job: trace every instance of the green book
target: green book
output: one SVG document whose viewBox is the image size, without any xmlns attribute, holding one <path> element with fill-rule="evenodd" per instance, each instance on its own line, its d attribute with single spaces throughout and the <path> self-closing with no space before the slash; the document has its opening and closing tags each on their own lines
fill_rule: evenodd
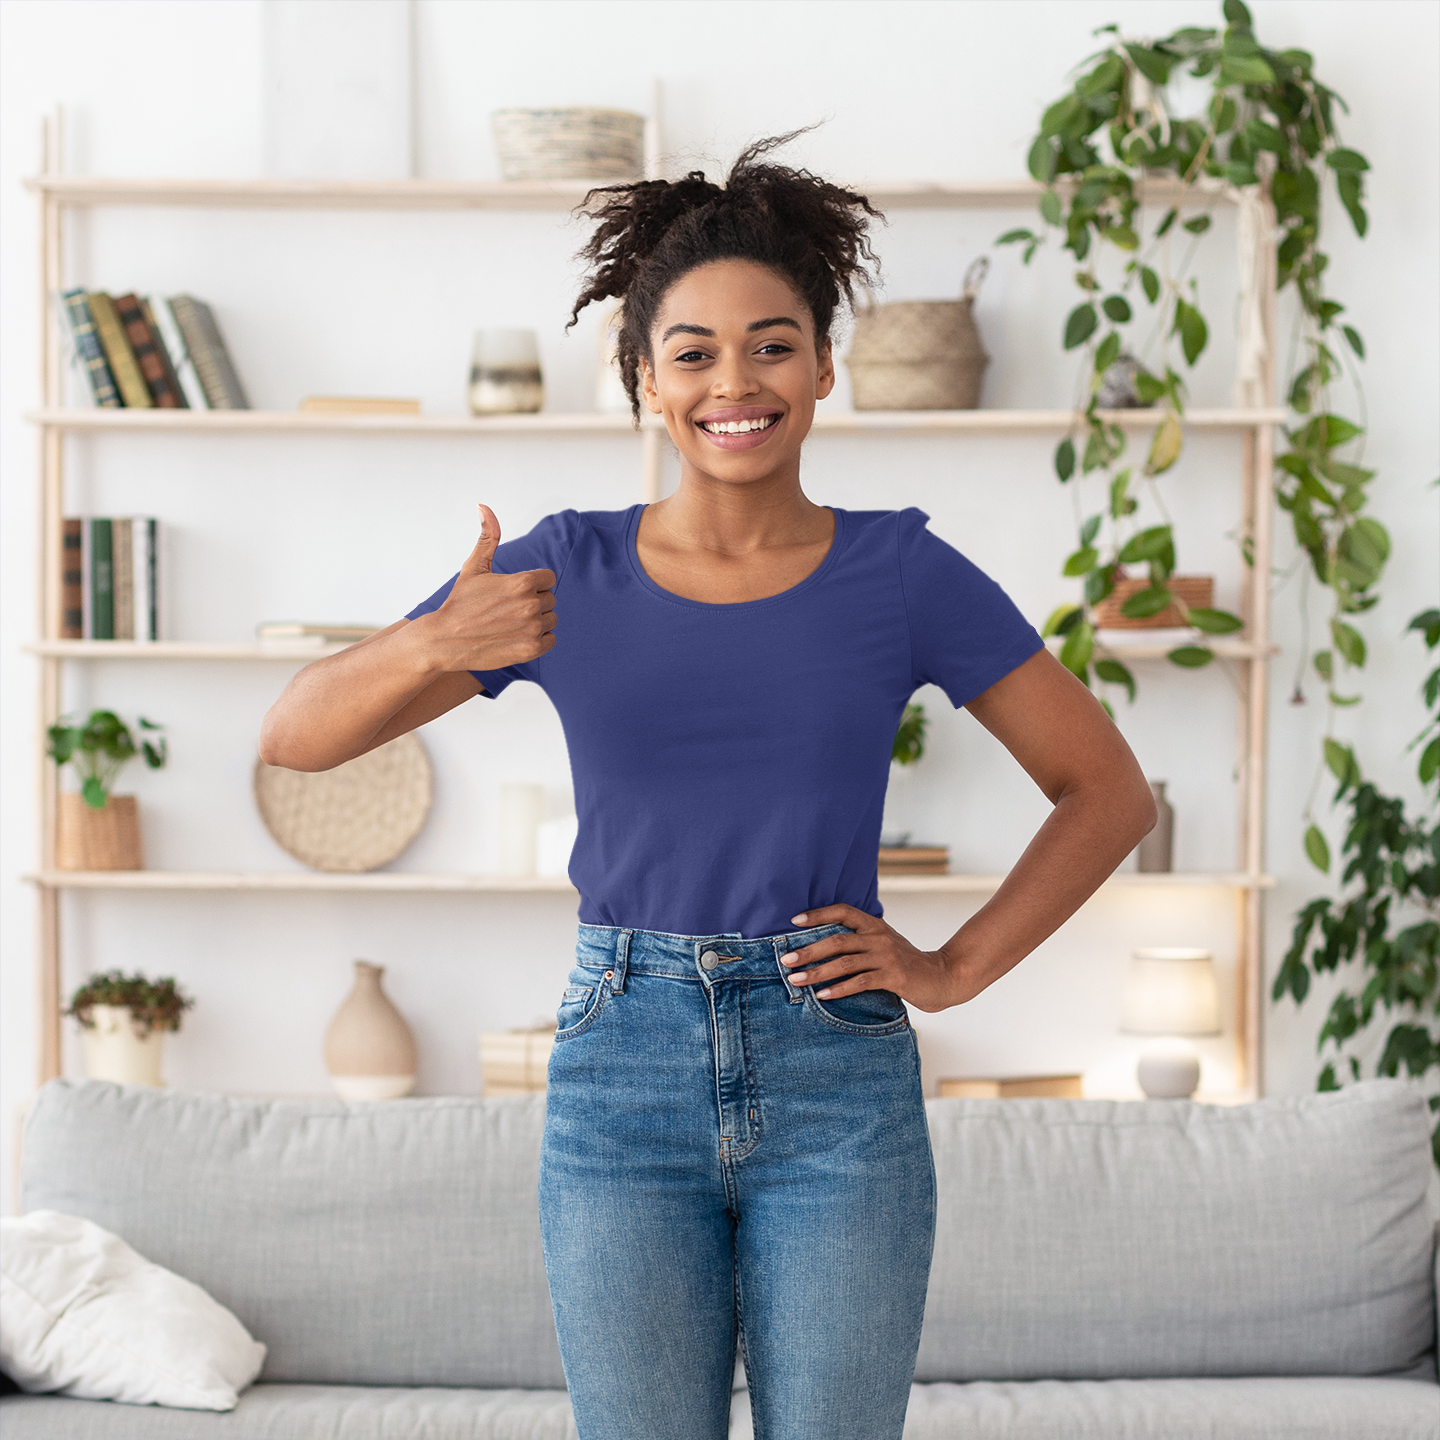
<svg viewBox="0 0 1440 1440">
<path fill-rule="evenodd" d="M 91 532 L 91 569 L 92 625 L 90 638 L 98 640 L 114 640 L 115 604 L 113 530 L 111 518 L 94 517 L 90 520 Z"/>
</svg>

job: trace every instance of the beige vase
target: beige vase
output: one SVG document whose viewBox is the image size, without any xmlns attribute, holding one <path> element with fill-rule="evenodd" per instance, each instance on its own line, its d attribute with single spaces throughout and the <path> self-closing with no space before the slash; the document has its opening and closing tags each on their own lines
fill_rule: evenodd
<svg viewBox="0 0 1440 1440">
<path fill-rule="evenodd" d="M 164 1031 L 156 1027 L 143 1034 L 135 1024 L 129 1007 L 97 1004 L 91 1007 L 92 1026 L 81 1029 L 86 1074 L 89 1078 L 158 1087 L 165 1083 L 161 1077 Z"/>
<path fill-rule="evenodd" d="M 61 870 L 137 870 L 143 868 L 136 796 L 109 796 L 101 809 L 90 808 L 79 793 L 66 792 L 59 796 L 56 865 Z"/>
<path fill-rule="evenodd" d="M 337 1093 L 344 1099 L 366 1101 L 398 1098 L 409 1093 L 416 1079 L 416 1046 L 409 1025 L 382 990 L 383 967 L 363 960 L 355 961 L 355 987 L 335 1015 L 327 1031 L 324 1048 L 325 1064 Z"/>
</svg>

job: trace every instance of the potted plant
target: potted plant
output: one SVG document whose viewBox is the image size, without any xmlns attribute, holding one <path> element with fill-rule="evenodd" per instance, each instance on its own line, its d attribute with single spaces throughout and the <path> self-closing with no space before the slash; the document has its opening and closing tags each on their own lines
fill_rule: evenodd
<svg viewBox="0 0 1440 1440">
<path fill-rule="evenodd" d="M 65 870 L 119 870 L 143 868 L 136 797 L 112 795 L 111 789 L 122 768 L 139 755 L 152 770 L 166 764 L 167 746 L 159 725 L 142 717 L 136 722 L 143 733 L 138 746 L 130 729 L 112 711 L 94 710 L 83 725 L 74 725 L 67 716 L 49 728 L 48 754 L 59 765 L 71 764 L 81 780 L 80 792 L 60 794 L 56 864 Z"/>
<path fill-rule="evenodd" d="M 172 976 L 151 981 L 138 972 L 128 977 L 118 970 L 92 974 L 72 996 L 66 1014 L 75 1018 L 81 1027 L 86 1073 L 91 1078 L 161 1087 L 164 1033 L 179 1030 L 183 1013 L 195 1003 L 179 987 Z"/>
<path fill-rule="evenodd" d="M 905 800 L 911 768 L 923 756 L 927 721 L 922 705 L 911 704 L 906 707 L 894 737 L 880 841 L 883 849 L 904 847 L 910 839 L 910 831 L 904 823 Z"/>
</svg>

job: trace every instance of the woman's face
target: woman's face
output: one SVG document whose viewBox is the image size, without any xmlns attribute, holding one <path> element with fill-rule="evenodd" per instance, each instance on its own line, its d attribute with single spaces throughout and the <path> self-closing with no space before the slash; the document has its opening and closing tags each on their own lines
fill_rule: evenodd
<svg viewBox="0 0 1440 1440">
<path fill-rule="evenodd" d="M 684 464 L 719 480 L 740 483 L 762 479 L 789 466 L 798 474 L 799 451 L 812 422 L 816 401 L 830 394 L 835 380 L 829 338 L 817 347 L 810 308 L 784 279 L 764 266 L 745 260 L 724 260 L 689 271 L 665 294 L 650 336 L 653 363 L 642 361 L 642 394 L 648 410 L 662 416 Z"/>
</svg>

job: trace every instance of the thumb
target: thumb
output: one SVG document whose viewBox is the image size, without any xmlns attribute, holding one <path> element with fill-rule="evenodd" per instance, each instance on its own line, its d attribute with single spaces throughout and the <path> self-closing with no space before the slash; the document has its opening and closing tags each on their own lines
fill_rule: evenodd
<svg viewBox="0 0 1440 1440">
<path fill-rule="evenodd" d="M 494 554 L 500 539 L 500 527 L 492 510 L 482 502 L 478 507 L 481 518 L 481 534 L 473 550 L 461 568 L 460 575 L 465 576 L 490 572 Z"/>
</svg>

